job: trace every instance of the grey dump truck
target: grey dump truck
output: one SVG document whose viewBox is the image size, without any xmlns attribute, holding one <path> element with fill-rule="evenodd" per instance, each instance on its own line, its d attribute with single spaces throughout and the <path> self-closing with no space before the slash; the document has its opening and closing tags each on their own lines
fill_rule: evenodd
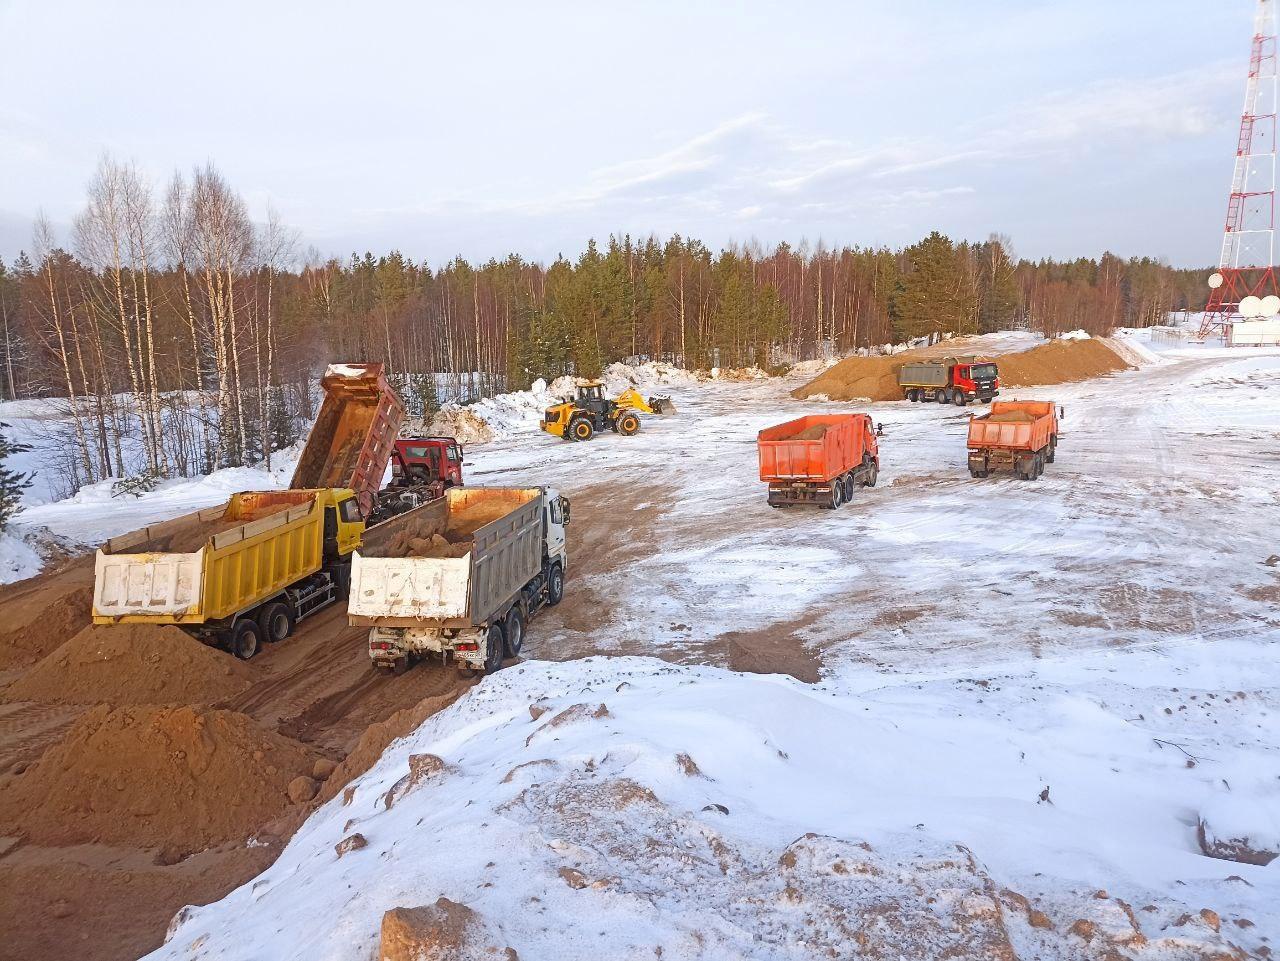
<svg viewBox="0 0 1280 961">
<path fill-rule="evenodd" d="M 998 395 L 1000 385 L 997 366 L 994 362 L 976 357 L 945 357 L 935 361 L 905 363 L 898 371 L 898 382 L 903 391 L 904 398 L 913 402 L 932 401 L 963 406 L 972 401 L 989 402 Z"/>
<path fill-rule="evenodd" d="M 567 568 L 566 529 L 570 516 L 570 501 L 551 488 L 502 488 L 452 487 L 443 496 L 368 531 L 353 559 L 348 613 L 350 624 L 369 627 L 369 653 L 375 668 L 399 673 L 427 654 L 438 654 L 465 670 L 490 673 L 500 667 L 504 656 L 513 657 L 521 651 L 528 621 L 542 609 L 561 602 Z"/>
</svg>

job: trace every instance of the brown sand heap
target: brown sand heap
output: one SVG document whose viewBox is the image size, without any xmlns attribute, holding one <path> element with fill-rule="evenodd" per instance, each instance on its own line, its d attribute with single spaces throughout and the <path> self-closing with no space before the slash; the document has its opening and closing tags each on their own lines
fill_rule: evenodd
<svg viewBox="0 0 1280 961">
<path fill-rule="evenodd" d="M 1055 340 L 1024 352 L 1001 356 L 998 361 L 1000 379 L 1003 387 L 1050 385 L 1079 381 L 1132 367 L 1103 341 L 1096 339 L 1081 340 Z"/>
<path fill-rule="evenodd" d="M 408 532 L 402 532 L 392 539 L 383 556 L 394 557 L 439 558 L 458 558 L 466 555 L 470 549 L 470 542 L 453 543 L 437 533 L 424 538 L 411 536 Z"/>
<path fill-rule="evenodd" d="M 820 440 L 824 438 L 828 429 L 828 425 L 816 424 L 805 428 L 789 439 L 798 440 Z"/>
<path fill-rule="evenodd" d="M 1099 339 L 1083 340 L 1055 340 L 1023 352 L 1001 355 L 997 360 L 1002 387 L 1052 385 L 1087 379 L 1131 367 L 1116 352 Z M 865 399 L 873 401 L 902 400 L 903 394 L 897 382 L 897 372 L 904 363 L 919 360 L 939 359 L 934 351 L 907 351 L 892 356 L 847 358 L 791 393 L 793 397 L 804 400 L 821 394 L 834 401 Z"/>
<path fill-rule="evenodd" d="M 65 589 L 70 585 L 51 586 L 47 589 L 33 587 L 24 595 L 11 601 L 3 598 L 4 612 L 3 623 L 0 627 L 0 669 L 35 663 L 90 622 L 92 602 L 92 565 L 88 572 L 88 585 Z"/>
<path fill-rule="evenodd" d="M 1015 410 L 1011 411 L 1004 411 L 985 415 L 982 419 L 990 422 L 999 423 L 1032 423 L 1036 418 L 1034 414 L 1024 410 Z"/>
<path fill-rule="evenodd" d="M 250 686 L 252 674 L 246 664 L 203 644 L 176 627 L 164 625 L 124 624 L 83 628 L 4 691 L 6 701 L 34 701 L 70 704 L 211 704 L 239 693 Z"/>
<path fill-rule="evenodd" d="M 445 518 L 440 513 L 427 510 L 402 522 L 402 526 L 378 552 L 379 557 L 420 557 L 453 558 L 465 556 L 471 548 L 472 535 L 479 529 L 511 511 L 514 507 L 508 500 L 480 501 L 466 508 L 452 512 Z"/>
<path fill-rule="evenodd" d="M 229 711 L 202 711 L 191 708 L 126 707 L 114 710 L 104 704 L 87 713 L 39 761 L 20 776 L 0 800 L 0 817 L 38 843 L 59 845 L 94 841 L 189 853 L 224 842 L 243 839 L 289 809 L 289 781 L 312 772 L 317 757 L 300 744 L 260 727 L 245 715 Z"/>
</svg>

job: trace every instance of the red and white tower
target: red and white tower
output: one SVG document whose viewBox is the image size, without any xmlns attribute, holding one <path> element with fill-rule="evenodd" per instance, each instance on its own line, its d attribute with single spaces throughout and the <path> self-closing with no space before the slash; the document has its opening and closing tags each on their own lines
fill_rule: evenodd
<svg viewBox="0 0 1280 961">
<path fill-rule="evenodd" d="M 1199 336 L 1222 335 L 1227 341 L 1231 323 L 1238 321 L 1280 315 L 1280 291 L 1277 287 L 1276 249 L 1277 125 L 1277 40 L 1274 11 L 1275 0 L 1258 0 L 1244 104 L 1218 270 L 1209 277 L 1210 294 Z"/>
</svg>

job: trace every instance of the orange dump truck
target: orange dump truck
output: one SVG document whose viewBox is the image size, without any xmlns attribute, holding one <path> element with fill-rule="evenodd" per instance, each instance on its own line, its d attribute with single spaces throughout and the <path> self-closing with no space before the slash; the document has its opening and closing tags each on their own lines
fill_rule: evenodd
<svg viewBox="0 0 1280 961">
<path fill-rule="evenodd" d="M 1011 467 L 1022 479 L 1033 480 L 1043 473 L 1045 464 L 1054 462 L 1059 433 L 1059 422 L 1066 412 L 1052 401 L 997 401 L 988 414 L 971 418 L 968 430 L 968 465 L 972 477 L 987 477 L 993 469 Z"/>
<path fill-rule="evenodd" d="M 761 431 L 758 436 L 759 478 L 768 483 L 768 504 L 773 507 L 807 504 L 833 509 L 850 500 L 857 486 L 875 486 L 879 466 L 877 433 L 868 414 L 832 414 L 805 416 Z"/>
</svg>

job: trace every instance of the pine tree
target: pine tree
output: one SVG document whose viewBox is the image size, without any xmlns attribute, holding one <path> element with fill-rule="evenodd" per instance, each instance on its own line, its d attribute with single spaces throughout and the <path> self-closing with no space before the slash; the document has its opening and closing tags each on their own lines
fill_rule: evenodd
<svg viewBox="0 0 1280 961">
<path fill-rule="evenodd" d="M 0 531 L 7 529 L 8 523 L 21 509 L 20 504 L 23 493 L 31 486 L 31 475 L 19 473 L 5 466 L 5 462 L 11 455 L 25 452 L 30 449 L 27 445 L 11 442 L 3 432 L 7 425 L 0 422 Z"/>
<path fill-rule="evenodd" d="M 1012 328 L 1016 319 L 1021 297 L 1007 239 L 993 234 L 986 243 L 981 245 L 979 327 L 983 333 Z"/>
<path fill-rule="evenodd" d="M 912 268 L 900 278 L 893 299 L 893 316 L 896 333 L 904 340 L 936 332 L 959 332 L 964 322 L 963 275 L 952 240 L 934 230 L 923 240 L 905 251 Z"/>
</svg>

